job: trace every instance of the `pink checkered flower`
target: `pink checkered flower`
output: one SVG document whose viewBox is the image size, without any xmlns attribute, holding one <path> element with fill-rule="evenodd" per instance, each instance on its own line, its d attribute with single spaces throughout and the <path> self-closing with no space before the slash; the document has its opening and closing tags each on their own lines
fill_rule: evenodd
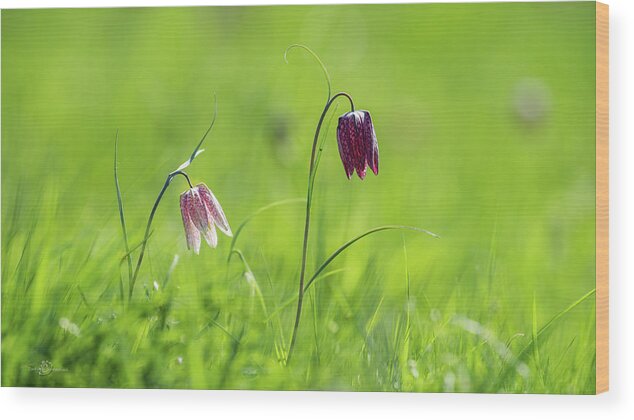
<svg viewBox="0 0 634 420">
<path fill-rule="evenodd" d="M 180 197 L 180 205 L 185 231 L 188 249 L 193 249 L 196 254 L 199 253 L 201 241 L 201 233 L 211 248 L 216 248 L 218 239 L 216 231 L 216 227 L 228 236 L 232 236 L 231 230 L 224 213 L 218 201 L 211 191 L 203 182 L 183 192 Z"/>
<path fill-rule="evenodd" d="M 338 118 L 337 138 L 340 155 L 348 179 L 350 179 L 355 170 L 360 179 L 364 179 L 366 174 L 366 169 L 368 165 L 375 175 L 378 175 L 378 160 L 379 156 L 378 145 L 374 128 L 369 112 L 361 110 L 359 111 L 351 111 Z"/>
</svg>

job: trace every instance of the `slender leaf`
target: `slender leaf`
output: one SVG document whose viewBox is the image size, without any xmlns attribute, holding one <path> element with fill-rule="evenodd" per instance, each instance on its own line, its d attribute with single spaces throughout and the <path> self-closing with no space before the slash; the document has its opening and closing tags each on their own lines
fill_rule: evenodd
<svg viewBox="0 0 634 420">
<path fill-rule="evenodd" d="M 361 239 L 374 233 L 387 230 L 409 230 L 426 234 L 438 239 L 439 236 L 429 231 L 415 227 L 396 225 L 386 225 L 384 226 L 376 227 L 367 231 L 360 235 L 350 240 L 337 249 L 331 256 L 327 258 L 311 277 L 304 287 L 304 293 L 312 285 L 322 271 L 339 255 L 349 247 Z"/>
<path fill-rule="evenodd" d="M 214 114 L 210 125 L 198 143 L 187 161 L 180 165 L 173 173 L 179 172 L 186 168 L 192 163 L 194 159 L 204 151 L 201 147 L 205 139 L 212 129 L 215 123 L 217 115 L 217 98 L 214 92 Z"/>
</svg>

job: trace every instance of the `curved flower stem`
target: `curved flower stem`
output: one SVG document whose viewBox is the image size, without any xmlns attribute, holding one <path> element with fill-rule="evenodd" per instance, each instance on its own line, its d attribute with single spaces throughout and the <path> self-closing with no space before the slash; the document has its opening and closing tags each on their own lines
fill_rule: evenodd
<svg viewBox="0 0 634 420">
<path fill-rule="evenodd" d="M 331 82 L 329 74 L 326 67 L 317 54 L 313 50 L 306 46 L 302 44 L 293 44 L 286 49 L 284 53 L 284 60 L 288 64 L 287 55 L 290 50 L 294 48 L 299 48 L 303 49 L 312 55 L 316 60 L 321 67 L 327 82 L 328 89 L 327 104 L 331 98 Z"/>
<path fill-rule="evenodd" d="M 152 223 L 156 212 L 163 196 L 168 187 L 175 176 L 180 175 L 185 176 L 190 188 L 194 188 L 190 179 L 186 173 L 180 170 L 176 170 L 168 175 L 165 182 L 156 199 L 149 216 L 137 263 L 129 285 L 129 300 L 132 296 L 134 288 L 144 256 L 149 236 Z"/>
<path fill-rule="evenodd" d="M 310 223 L 313 186 L 313 181 L 316 171 L 315 161 L 317 146 L 322 124 L 329 109 L 336 99 L 340 97 L 346 97 L 350 102 L 352 111 L 354 111 L 354 103 L 350 95 L 344 92 L 340 92 L 329 98 L 322 112 L 316 129 L 312 146 L 306 204 L 306 210 L 304 231 L 300 275 L 299 283 L 298 302 L 294 326 L 286 362 L 287 366 L 290 362 L 296 340 L 298 328 L 301 316 L 303 302 L 307 252 Z"/>
</svg>

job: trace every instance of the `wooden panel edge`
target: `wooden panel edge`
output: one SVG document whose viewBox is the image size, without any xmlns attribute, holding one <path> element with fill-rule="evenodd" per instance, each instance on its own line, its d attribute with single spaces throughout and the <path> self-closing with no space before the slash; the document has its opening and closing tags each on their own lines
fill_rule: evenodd
<svg viewBox="0 0 634 420">
<path fill-rule="evenodd" d="M 596 385 L 595 390 L 597 394 L 608 391 L 609 387 L 609 10 L 608 5 L 596 2 L 596 173 Z"/>
</svg>

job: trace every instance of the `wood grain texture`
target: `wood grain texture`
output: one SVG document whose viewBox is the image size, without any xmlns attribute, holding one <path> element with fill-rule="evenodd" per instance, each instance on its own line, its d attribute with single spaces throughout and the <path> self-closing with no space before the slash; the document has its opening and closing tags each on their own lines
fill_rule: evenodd
<svg viewBox="0 0 634 420">
<path fill-rule="evenodd" d="M 608 5 L 596 2 L 596 312 L 596 394 L 609 390 L 609 139 L 609 10 Z"/>
</svg>

